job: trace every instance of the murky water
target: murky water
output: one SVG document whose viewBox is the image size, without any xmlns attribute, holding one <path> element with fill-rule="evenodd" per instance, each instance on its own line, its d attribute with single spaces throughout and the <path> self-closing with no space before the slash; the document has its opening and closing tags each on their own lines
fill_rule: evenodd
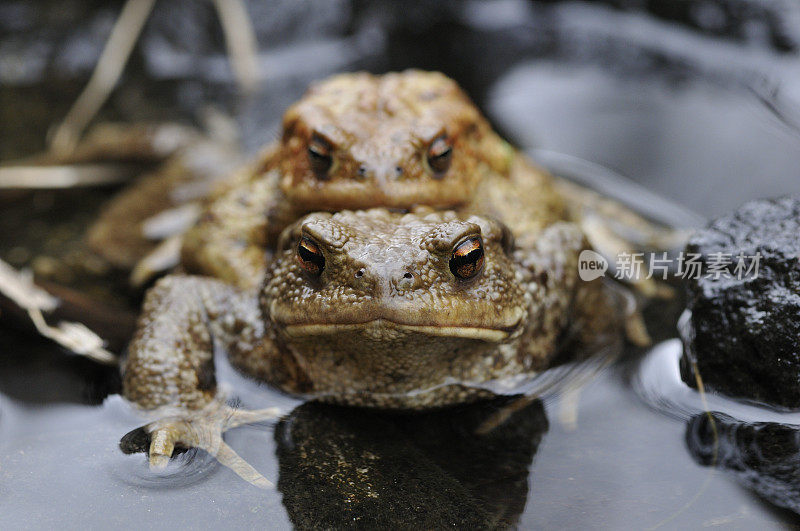
<svg viewBox="0 0 800 531">
<path fill-rule="evenodd" d="M 561 392 L 522 407 L 489 435 L 477 436 L 474 430 L 506 404 L 502 401 L 411 416 L 303 403 L 240 376 L 221 359 L 217 370 L 233 401 L 248 409 L 277 406 L 285 413 L 281 420 L 233 429 L 224 440 L 277 487 L 267 491 L 251 486 L 201 450 L 182 453 L 161 473 L 150 472 L 143 454 L 124 455 L 119 448 L 120 438 L 144 422 L 118 395 L 117 374 L 12 331 L 0 328 L 0 528 L 196 527 L 387 526 L 430 528 L 453 524 L 459 527 L 584 528 L 679 528 L 723 525 L 735 528 L 782 528 L 797 521 L 795 514 L 766 500 L 797 509 L 798 444 L 792 442 L 797 417 L 713 396 L 703 398 L 677 378 L 679 301 L 647 309 L 648 323 L 658 342 L 651 351 L 619 350 L 620 362 L 595 372 L 579 391 Z M 628 178 L 676 202 L 676 207 L 651 196 L 639 207 L 654 216 L 688 227 L 755 197 L 799 192 L 800 141 L 792 112 L 798 69 L 797 59 L 769 56 L 755 48 L 741 55 L 732 43 L 710 44 L 646 20 L 614 26 L 607 11 L 586 12 L 582 4 L 555 14 L 555 50 L 542 60 L 541 42 L 514 41 L 529 60 L 512 68 L 506 52 L 487 57 L 472 70 L 443 61 L 430 67 L 465 71 L 463 80 L 500 128 L 517 144 L 542 155 L 542 161 L 626 199 L 639 197 L 623 179 Z M 282 105 L 300 95 L 304 82 L 280 80 L 268 90 L 281 91 L 258 130 L 265 138 Z M 503 31 L 508 21 L 482 18 L 474 43 Z M 1 220 L 7 234 L 30 234 L 30 220 L 18 215 Z M 43 209 L 29 211 L 44 236 L 53 226 Z M 25 241 L 18 236 L 3 236 L 0 258 Z M 391 58 L 375 67 L 430 66 Z M 729 415 L 706 416 L 705 407 Z M 73 241 L 68 230 L 61 243 Z"/>
</svg>

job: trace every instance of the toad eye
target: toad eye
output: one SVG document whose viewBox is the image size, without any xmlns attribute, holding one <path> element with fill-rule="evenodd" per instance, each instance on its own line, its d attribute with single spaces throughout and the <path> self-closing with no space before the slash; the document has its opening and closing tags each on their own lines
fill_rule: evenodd
<svg viewBox="0 0 800 531">
<path fill-rule="evenodd" d="M 332 153 L 332 147 L 330 143 L 324 139 L 315 135 L 309 144 L 308 149 L 308 154 L 310 166 L 316 177 L 320 179 L 326 179 L 333 162 Z"/>
<path fill-rule="evenodd" d="M 319 276 L 323 271 L 325 264 L 325 258 L 319 247 L 314 241 L 307 237 L 304 237 L 299 240 L 297 251 L 297 257 L 301 267 L 314 276 Z"/>
<path fill-rule="evenodd" d="M 450 167 L 452 156 L 452 147 L 445 135 L 441 135 L 434 140 L 429 146 L 427 154 L 427 161 L 436 178 L 441 178 Z"/>
<path fill-rule="evenodd" d="M 451 271 L 457 278 L 466 280 L 476 276 L 482 269 L 484 262 L 484 253 L 482 240 L 479 236 L 475 236 L 463 241 L 456 246 L 449 262 L 449 266 Z"/>
</svg>

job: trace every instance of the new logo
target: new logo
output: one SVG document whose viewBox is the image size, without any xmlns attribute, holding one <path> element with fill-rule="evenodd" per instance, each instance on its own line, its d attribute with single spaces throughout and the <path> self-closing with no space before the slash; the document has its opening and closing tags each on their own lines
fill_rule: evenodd
<svg viewBox="0 0 800 531">
<path fill-rule="evenodd" d="M 591 250 L 583 250 L 579 256 L 579 275 L 582 281 L 591 281 L 603 276 L 607 270 L 609 265 L 607 260 L 603 256 L 596 252 Z"/>
</svg>

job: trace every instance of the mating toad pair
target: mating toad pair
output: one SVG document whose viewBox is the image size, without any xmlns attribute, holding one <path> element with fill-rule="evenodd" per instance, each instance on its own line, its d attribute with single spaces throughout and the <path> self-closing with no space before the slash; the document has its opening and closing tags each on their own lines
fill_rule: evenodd
<svg viewBox="0 0 800 531">
<path fill-rule="evenodd" d="M 578 341 L 608 330 L 614 320 L 613 301 L 600 280 L 585 283 L 577 277 L 578 254 L 590 246 L 581 225 L 593 195 L 553 178 L 500 138 L 456 84 L 442 74 L 410 71 L 376 76 L 364 73 L 339 75 L 313 86 L 284 116 L 282 137 L 248 167 L 227 180 L 208 202 L 202 217 L 183 237 L 180 266 L 185 273 L 163 277 L 148 293 L 137 333 L 123 365 L 123 393 L 129 401 L 162 417 L 148 426 L 151 464 L 164 465 L 176 446 L 219 446 L 224 429 L 259 417 L 255 412 L 231 411 L 218 401 L 213 358 L 215 347 L 222 347 L 236 368 L 286 391 L 344 404 L 412 409 L 449 405 L 491 396 L 486 383 L 540 372 L 551 365 L 569 328 Z"/>
</svg>

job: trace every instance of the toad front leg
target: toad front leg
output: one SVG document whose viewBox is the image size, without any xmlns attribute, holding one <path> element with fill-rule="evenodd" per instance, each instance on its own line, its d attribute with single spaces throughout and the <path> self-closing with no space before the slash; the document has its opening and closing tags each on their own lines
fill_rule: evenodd
<svg viewBox="0 0 800 531">
<path fill-rule="evenodd" d="M 269 337 L 269 331 L 261 317 L 255 292 L 245 293 L 221 282 L 205 278 L 174 275 L 160 280 L 147 295 L 137 334 L 130 346 L 128 356 L 123 365 L 123 396 L 142 410 L 153 412 L 161 418 L 139 430 L 149 441 L 147 445 L 151 468 L 165 467 L 176 446 L 203 448 L 243 478 L 258 486 L 268 486 L 269 482 L 239 457 L 222 439 L 222 432 L 246 423 L 275 418 L 277 410 L 246 411 L 230 408 L 217 393 L 213 355 L 216 345 L 228 351 L 234 364 L 256 368 L 256 375 L 267 380 L 280 381 L 288 378 L 286 370 L 280 365 L 280 353 Z"/>
</svg>

